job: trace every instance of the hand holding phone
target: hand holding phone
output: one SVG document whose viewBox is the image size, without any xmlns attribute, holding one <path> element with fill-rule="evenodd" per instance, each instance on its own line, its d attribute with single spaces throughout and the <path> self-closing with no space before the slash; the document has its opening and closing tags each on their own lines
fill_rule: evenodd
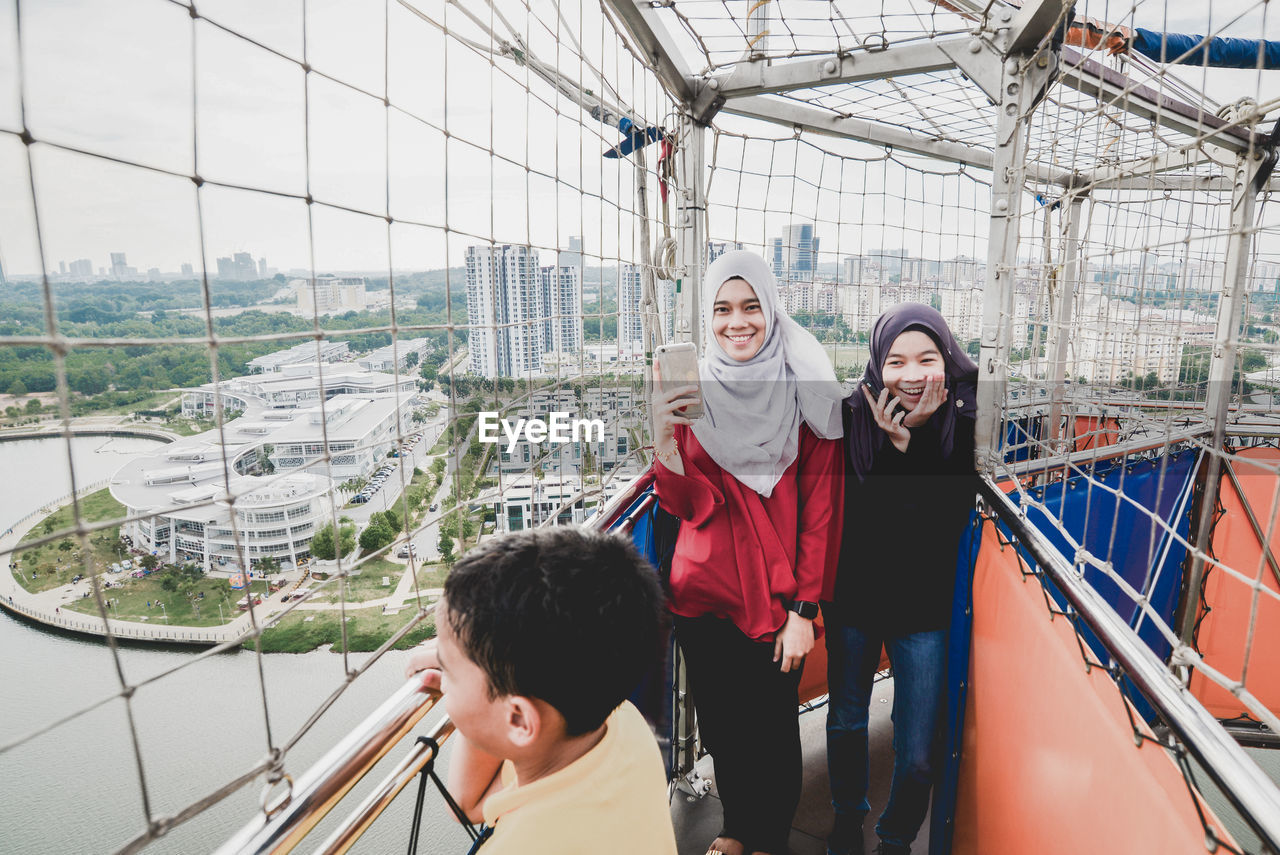
<svg viewBox="0 0 1280 855">
<path fill-rule="evenodd" d="M 666 402 L 669 394 L 686 387 L 694 387 L 695 391 L 692 395 L 683 395 L 681 399 L 687 399 L 688 403 L 675 410 L 676 414 L 691 420 L 695 420 L 705 415 L 700 392 L 700 378 L 696 348 L 692 343 L 676 343 L 659 346 L 655 351 L 658 379 L 657 398 Z"/>
</svg>

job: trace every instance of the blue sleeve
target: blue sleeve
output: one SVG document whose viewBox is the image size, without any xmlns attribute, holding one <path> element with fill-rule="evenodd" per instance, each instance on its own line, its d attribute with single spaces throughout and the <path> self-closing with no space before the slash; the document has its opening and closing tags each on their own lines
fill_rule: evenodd
<svg viewBox="0 0 1280 855">
<path fill-rule="evenodd" d="M 1206 41 L 1205 36 L 1158 32 L 1135 27 L 1132 49 L 1157 62 L 1228 68 L 1252 69 L 1260 67 L 1264 69 L 1280 69 L 1280 42 L 1226 37 L 1211 37 Z"/>
</svg>

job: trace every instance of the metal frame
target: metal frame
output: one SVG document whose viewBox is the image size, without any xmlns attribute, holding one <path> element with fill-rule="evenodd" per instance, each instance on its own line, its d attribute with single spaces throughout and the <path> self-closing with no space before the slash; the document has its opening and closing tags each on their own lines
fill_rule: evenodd
<svg viewBox="0 0 1280 855">
<path fill-rule="evenodd" d="M 1280 852 L 1280 790 L 1184 685 L 1172 680 L 1165 666 L 1063 556 L 1045 534 L 1028 521 L 1024 511 L 991 480 L 983 478 L 979 490 L 985 504 L 1004 522 L 1087 626 L 1102 640 L 1115 663 L 1143 694 L 1253 829 L 1272 851 Z"/>
<path fill-rule="evenodd" d="M 1209 371 L 1206 411 L 1213 427 L 1212 448 L 1216 452 L 1210 455 L 1203 495 L 1201 496 L 1194 541 L 1197 547 L 1192 553 L 1185 583 L 1180 636 L 1184 644 L 1192 643 L 1200 609 L 1200 592 L 1205 563 L 1205 549 L 1211 535 L 1223 461 L 1221 456 L 1229 415 L 1232 382 L 1247 290 L 1247 276 L 1257 195 L 1255 179 L 1266 162 L 1261 149 L 1239 154 L 1235 172 L 1231 204 L 1231 232 L 1228 238 L 1223 283 L 1219 299 L 1217 324 Z"/>
<path fill-rule="evenodd" d="M 612 11 L 630 39 L 643 54 L 668 92 L 681 102 L 686 104 L 691 103 L 696 94 L 691 71 L 684 65 L 675 42 L 662 23 L 654 6 L 646 0 L 603 0 L 603 8 Z"/>
</svg>

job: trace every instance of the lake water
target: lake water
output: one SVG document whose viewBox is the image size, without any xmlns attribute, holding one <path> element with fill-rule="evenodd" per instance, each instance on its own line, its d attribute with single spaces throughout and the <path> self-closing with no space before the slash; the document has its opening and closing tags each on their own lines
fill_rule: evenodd
<svg viewBox="0 0 1280 855">
<path fill-rule="evenodd" d="M 262 657 L 267 689 L 263 697 L 255 653 L 242 651 L 209 658 L 138 690 L 131 704 L 152 814 L 170 815 L 256 764 L 268 752 L 266 708 L 275 745 L 287 741 L 343 679 L 343 657 L 326 651 Z M 0 755 L 0 853 L 90 853 L 114 851 L 145 830 L 139 771 L 123 699 L 116 699 Z M 116 663 L 105 643 L 40 630 L 0 611 L 0 743 L 6 743 L 121 690 Z M 0 491 L 0 524 L 5 528 L 37 507 L 69 492 L 66 446 L 61 439 L 0 443 L 0 469 L 11 488 Z M 296 777 L 401 685 L 405 653 L 391 652 L 358 680 L 289 754 L 285 769 Z M 255 782 L 146 848 L 149 853 L 190 853 L 210 851 L 233 834 L 256 812 L 261 786 Z M 128 456 L 155 446 L 147 440 L 85 437 L 72 441 L 78 481 L 84 485 L 109 477 Z M 355 847 L 357 852 L 402 851 L 407 844 L 413 799 L 408 789 Z M 196 658 L 189 650 L 134 647 L 120 650 L 119 667 L 133 684 Z M 445 813 L 438 796 L 427 794 L 421 853 L 465 851 L 465 835 Z M 369 785 L 409 750 L 406 742 L 365 780 Z M 307 839 L 321 841 L 329 825 L 323 825 Z M 354 664 L 367 661 L 368 655 L 352 656 Z M 356 803 L 334 810 L 335 819 Z"/>
</svg>

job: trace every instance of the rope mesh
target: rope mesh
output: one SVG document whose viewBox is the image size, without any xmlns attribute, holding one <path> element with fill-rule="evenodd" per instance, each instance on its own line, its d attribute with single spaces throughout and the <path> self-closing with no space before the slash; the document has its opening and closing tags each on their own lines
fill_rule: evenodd
<svg viewBox="0 0 1280 855">
<path fill-rule="evenodd" d="M 1280 340 L 1280 259 L 1265 167 L 1275 109 L 1268 72 L 1157 64 L 1132 51 L 1108 52 L 1134 28 L 1224 36 L 1277 35 L 1268 4 L 1079 3 L 1062 25 L 1058 72 L 1020 121 L 1016 252 L 992 256 L 993 190 L 1005 179 L 999 115 L 971 74 L 934 54 L 984 38 L 1017 10 L 1000 4 L 891 0 L 878 4 L 680 0 L 642 10 L 667 30 L 672 58 L 729 94 L 706 135 L 707 173 L 692 178 L 673 166 L 685 151 L 679 104 L 659 84 L 660 63 L 620 24 L 615 3 L 319 1 L 274 8 L 148 0 L 113 5 L 8 3 L 0 11 L 0 263 L 13 288 L 30 290 L 32 311 L 0 322 L 0 368 L 29 359 L 55 411 L 73 494 L 80 485 L 71 451 L 86 397 L 125 385 L 130 360 L 147 365 L 149 389 L 202 387 L 197 410 L 218 453 L 212 491 L 182 497 L 181 517 L 203 510 L 226 526 L 224 559 L 243 569 L 262 556 L 254 507 L 308 475 L 324 486 L 349 483 L 345 458 L 403 448 L 421 427 L 410 399 L 429 381 L 401 352 L 422 337 L 442 391 L 444 464 L 427 491 L 401 466 L 392 510 L 418 518 L 411 533 L 365 555 L 341 554 L 304 604 L 332 601 L 342 654 L 330 690 L 301 720 L 281 724 L 261 643 L 256 643 L 255 757 L 228 781 L 201 781 L 160 796 L 140 719 L 149 692 L 304 614 L 301 600 L 268 615 L 249 596 L 246 617 L 212 647 L 150 674 L 126 668 L 93 539 L 117 531 L 151 531 L 179 502 L 96 516 L 75 496 L 68 526 L 2 545 L 5 560 L 77 543 L 118 686 L 4 740 L 0 757 L 118 704 L 131 742 L 139 806 L 128 827 L 97 831 L 122 851 L 136 851 L 263 775 L 281 780 L 299 742 L 392 647 L 427 630 L 436 579 L 409 553 L 410 596 L 374 655 L 357 663 L 350 652 L 368 572 L 414 535 L 447 530 L 460 551 L 488 530 L 579 519 L 605 504 L 644 464 L 643 366 L 654 345 L 687 332 L 690 269 L 731 246 L 762 252 L 783 279 L 783 306 L 823 340 L 842 380 L 861 375 L 870 323 L 888 306 L 908 299 L 936 304 L 985 371 L 1008 380 L 983 462 L 993 477 L 1010 481 L 1023 508 L 1067 539 L 1077 571 L 1105 578 L 1169 647 L 1171 673 L 1217 686 L 1253 721 L 1280 729 L 1276 710 L 1249 688 L 1263 661 L 1252 655 L 1280 605 L 1275 558 L 1264 548 L 1252 566 L 1230 566 L 1212 544 L 1225 493 L 1252 511 L 1257 539 L 1270 545 L 1280 507 L 1280 463 L 1250 450 L 1275 444 L 1277 405 L 1269 389 Z M 248 360 L 294 344 L 316 349 L 305 400 L 318 411 L 316 453 L 246 481 L 243 374 Z M 109 252 L 124 250 L 167 271 L 189 263 L 195 299 L 160 314 L 89 312 L 82 298 Z M 341 406 L 328 395 L 353 383 L 325 348 L 344 341 L 357 353 L 391 345 L 386 434 L 339 450 Z M 1126 465 L 1101 478 L 1108 461 L 1135 462 L 1186 447 L 1219 473 L 1179 511 L 1193 518 L 1186 530 L 1126 495 Z M 481 410 L 513 417 L 596 409 L 605 416 L 606 444 L 504 448 L 477 441 Z M 264 254 L 302 285 L 247 324 L 240 255 Z M 1152 522 L 1141 587 L 1116 572 L 1122 507 Z M 1114 499 L 1116 511 L 1079 535 L 1043 495 L 1065 478 L 1091 503 Z M 1201 649 L 1199 634 L 1214 607 L 1244 591 L 1246 624 L 1229 654 Z M 1189 613 L 1172 618 L 1151 604 L 1172 547 L 1187 551 Z M 705 245 L 691 258 L 678 205 L 705 192 Z M 362 278 L 381 309 L 333 306 L 345 279 Z M 546 302 L 537 312 L 504 313 L 495 305 L 500 278 L 527 301 Z M 348 489 L 313 522 L 342 538 Z M 665 138 L 622 158 L 601 154 L 660 126 Z M 101 279 L 144 283 L 121 254 Z M 983 306 L 998 291 L 1011 296 L 994 324 Z M 1268 483 L 1269 503 L 1228 483 Z M 1160 463 L 1157 496 L 1179 491 Z M 768 84 L 741 69 L 793 74 Z M 1013 74 L 1031 80 L 1034 60 L 1018 60 Z M 1116 671 L 1081 643 L 1085 663 Z M 830 60 L 816 78 L 794 70 Z"/>
</svg>

